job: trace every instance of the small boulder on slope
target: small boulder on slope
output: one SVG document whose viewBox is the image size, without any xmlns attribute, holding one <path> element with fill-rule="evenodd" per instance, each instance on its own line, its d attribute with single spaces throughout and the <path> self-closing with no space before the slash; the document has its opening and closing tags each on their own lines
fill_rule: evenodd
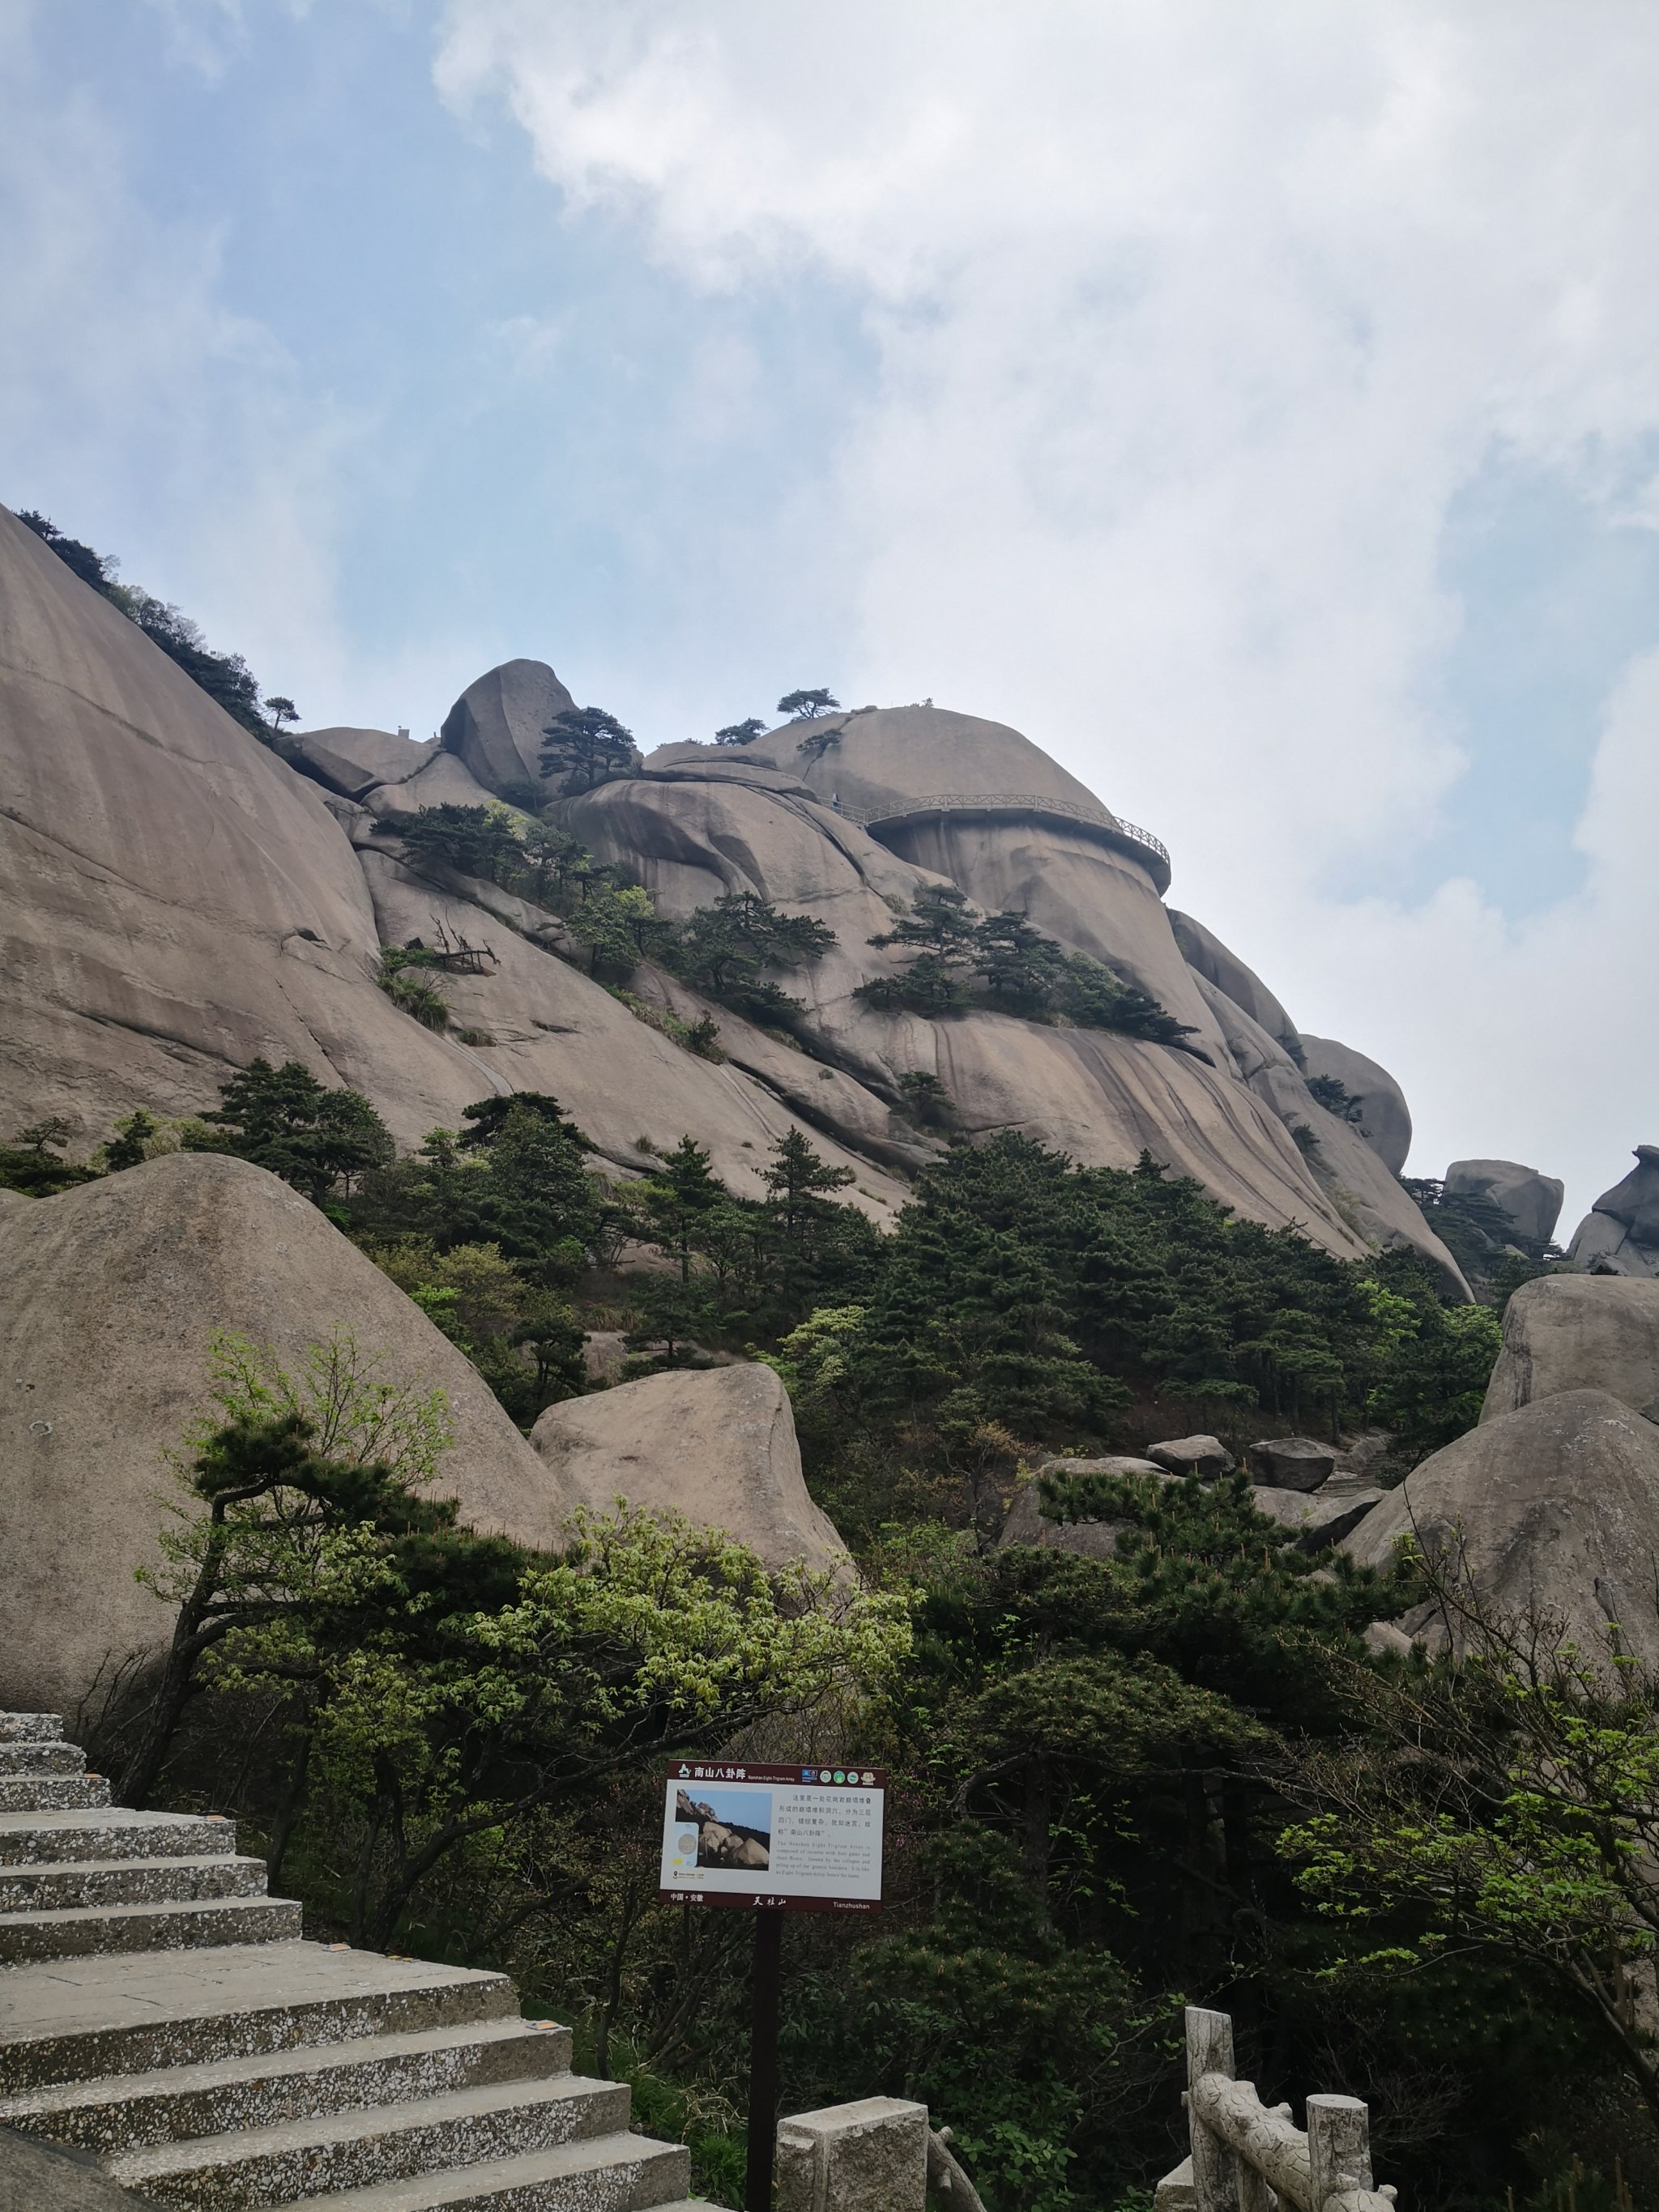
<svg viewBox="0 0 1659 2212">
<path fill-rule="evenodd" d="M 1589 1662 L 1604 1655 L 1608 1625 L 1617 1622 L 1624 1650 L 1648 1668 L 1659 1666 L 1659 1428 L 1603 1389 L 1576 1389 L 1546 1396 L 1480 1425 L 1422 1462 L 1363 1520 L 1341 1548 L 1360 1565 L 1387 1566 L 1399 1537 L 1411 1535 L 1431 1551 L 1462 1543 L 1463 1568 L 1482 1599 L 1510 1617 L 1532 1611 L 1577 1645 Z M 1423 1642 L 1443 1644 L 1445 1631 L 1427 1606 L 1400 1624 Z"/>
<path fill-rule="evenodd" d="M 1148 1445 L 1146 1456 L 1158 1466 L 1179 1477 L 1195 1474 L 1206 1480 L 1234 1471 L 1235 1459 L 1216 1437 L 1204 1433 Z"/>
<path fill-rule="evenodd" d="M 345 1327 L 386 1382 L 447 1394 L 454 1439 L 434 1488 L 457 1498 L 466 1522 L 543 1547 L 559 1544 L 571 1502 L 551 1470 L 537 1458 L 469 1361 L 319 1210 L 275 1175 L 234 1158 L 180 1152 L 0 1213 L 0 1357 L 7 1382 L 0 1446 L 0 1708 L 73 1712 L 103 1668 L 155 1652 L 171 1632 L 171 1611 L 133 1580 L 137 1567 L 160 1565 L 159 1534 L 179 1493 L 163 1457 L 210 1407 L 211 1339 L 224 1330 L 269 1346 L 289 1373 L 299 1371 L 309 1347 Z"/>
<path fill-rule="evenodd" d="M 838 1533 L 806 1491 L 788 1396 L 775 1370 L 757 1362 L 715 1369 L 671 1370 L 550 1407 L 537 1419 L 530 1441 L 559 1489 L 599 1514 L 610 1512 L 618 1495 L 645 1511 L 676 1513 L 694 1524 L 716 1526 L 752 1549 L 773 1571 L 800 1558 L 817 1573 L 841 1569 L 848 1556 Z"/>
<path fill-rule="evenodd" d="M 1336 1447 L 1316 1439 L 1294 1436 L 1261 1440 L 1249 1446 L 1249 1455 L 1254 1482 L 1288 1491 L 1310 1492 L 1318 1489 L 1334 1472 L 1338 1454 Z"/>
<path fill-rule="evenodd" d="M 1617 1276 L 1560 1275 L 1540 1278 L 1516 1289 L 1505 1309 L 1501 1346 L 1480 1417 L 1484 1424 L 1561 1392 L 1589 1388 L 1605 1391 L 1652 1420 L 1659 1420 L 1659 1281 Z"/>
</svg>

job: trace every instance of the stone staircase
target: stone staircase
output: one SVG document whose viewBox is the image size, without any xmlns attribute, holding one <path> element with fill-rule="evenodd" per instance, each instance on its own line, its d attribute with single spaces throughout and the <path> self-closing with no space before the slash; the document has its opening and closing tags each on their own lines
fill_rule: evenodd
<svg viewBox="0 0 1659 2212">
<path fill-rule="evenodd" d="M 301 1941 L 300 1905 L 268 1897 L 263 1863 L 238 1856 L 229 1821 L 116 1808 L 55 1716 L 0 1713 L 0 2128 L 94 2153 L 107 2174 L 149 2205 L 173 2208 L 325 2207 L 327 2212 L 431 2212 L 451 2205 L 483 2212 L 689 2212 L 687 2151 L 629 2131 L 628 2087 L 573 2075 L 568 2029 L 520 2018 L 514 1984 L 505 1977 Z"/>
</svg>

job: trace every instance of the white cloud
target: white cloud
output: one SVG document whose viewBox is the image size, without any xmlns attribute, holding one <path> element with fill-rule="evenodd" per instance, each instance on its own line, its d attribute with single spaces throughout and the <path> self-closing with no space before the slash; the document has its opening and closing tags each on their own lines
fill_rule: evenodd
<svg viewBox="0 0 1659 2212">
<path fill-rule="evenodd" d="M 880 356 L 878 390 L 836 456 L 836 510 L 820 520 L 811 562 L 835 567 L 860 611 L 848 658 L 862 696 L 936 696 L 1024 727 L 1176 848 L 1178 897 L 1235 940 L 1306 1024 L 1390 1060 L 1415 1102 L 1423 1170 L 1460 1152 L 1510 1153 L 1570 1177 L 1570 1212 L 1619 1175 L 1659 1095 L 1659 991 L 1652 976 L 1655 664 L 1614 677 L 1579 840 L 1589 884 L 1514 930 L 1468 883 L 1447 883 L 1422 905 L 1345 899 L 1345 877 L 1420 840 L 1461 767 L 1433 688 L 1459 618 L 1436 573 L 1448 503 L 1495 456 L 1653 524 L 1649 441 L 1659 428 L 1659 310 L 1650 212 L 1659 191 L 1659 24 L 1645 4 L 1291 0 L 1249 9 L 1225 0 L 1038 0 L 1017 9 L 938 1 L 698 0 L 450 1 L 436 76 L 455 107 L 501 93 L 566 198 L 633 220 L 647 252 L 693 287 L 734 290 L 820 274 L 860 297 Z"/>
</svg>

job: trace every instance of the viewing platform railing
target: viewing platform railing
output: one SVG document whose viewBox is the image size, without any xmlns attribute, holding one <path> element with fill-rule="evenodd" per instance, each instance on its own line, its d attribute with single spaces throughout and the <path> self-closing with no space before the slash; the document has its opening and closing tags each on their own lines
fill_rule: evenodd
<svg viewBox="0 0 1659 2212">
<path fill-rule="evenodd" d="M 1151 832 L 1099 809 L 1098 812 L 1065 799 L 1032 793 L 945 793 L 908 799 L 869 814 L 841 805 L 842 817 L 875 835 L 935 817 L 966 814 L 1054 817 L 1091 831 L 1106 842 L 1127 848 L 1148 871 L 1161 894 L 1168 889 L 1172 868 L 1167 848 Z"/>
</svg>

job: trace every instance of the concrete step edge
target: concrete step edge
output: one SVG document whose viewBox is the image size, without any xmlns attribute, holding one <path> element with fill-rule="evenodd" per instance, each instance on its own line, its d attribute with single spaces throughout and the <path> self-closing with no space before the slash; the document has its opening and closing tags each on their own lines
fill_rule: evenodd
<svg viewBox="0 0 1659 2212">
<path fill-rule="evenodd" d="M 544 2081 L 514 2081 L 446 2093 L 397 2105 L 333 2112 L 265 2127 L 236 2130 L 114 2154 L 104 2160 L 111 2173 L 125 2185 L 140 2188 L 192 2174 L 231 2171 L 265 2160 L 314 2148 L 325 2149 L 398 2135 L 414 2136 L 426 2130 L 519 2112 L 615 2098 L 626 2085 L 566 2073 Z"/>
<path fill-rule="evenodd" d="M 507 2017 L 418 2031 L 364 2036 L 236 2057 L 215 2059 L 129 2074 L 100 2075 L 0 2097 L 0 2127 L 47 2134 L 52 2120 L 109 2107 L 126 2108 L 205 2095 L 246 2083 L 277 2085 L 336 2072 L 350 2074 L 409 2058 L 522 2045 L 524 2052 L 566 2058 L 571 2031 L 559 2025 Z M 546 2079 L 568 2073 L 568 2063 L 558 2063 L 544 2072 L 501 2077 L 501 2081 Z"/>
<path fill-rule="evenodd" d="M 8 1712 L 0 1712 L 0 1741 L 58 1741 L 64 1740 L 64 1716 L 57 1714 Z"/>
<path fill-rule="evenodd" d="M 619 2133 L 428 2175 L 411 2177 L 289 2202 L 285 2212 L 439 2212 L 452 2205 L 477 2206 L 483 2212 L 520 2212 L 538 2203 L 532 2192 L 538 2184 L 551 2185 L 641 2166 L 647 2187 L 651 2186 L 651 2167 L 665 2168 L 665 2185 L 683 2191 L 689 2159 L 683 2147 L 627 2132 Z M 589 2197 L 580 2204 L 580 2212 L 633 2212 L 653 2200 L 631 2191 L 626 2205 L 606 2206 L 599 2197 Z M 692 2202 L 683 2196 L 657 2201 L 658 2212 L 693 2212 Z M 716 2207 L 696 2206 L 694 2212 L 716 2212 Z"/>
<path fill-rule="evenodd" d="M 52 1846 L 94 1838 L 106 1846 L 119 1841 L 142 1841 L 154 1847 L 149 1855 L 161 1859 L 179 1856 L 233 1855 L 235 1849 L 235 1823 L 219 1816 L 139 1812 L 113 1805 L 106 1807 L 11 1808 L 0 1811 L 0 1871 L 27 1865 L 56 1863 L 64 1854 Z M 100 1856 L 137 1858 L 142 1855 L 106 1849 Z M 171 1847 L 182 1844 L 189 1847 L 182 1852 Z M 89 1856 L 83 1849 L 73 1856 Z"/>
<path fill-rule="evenodd" d="M 264 1860 L 234 1852 L 220 1854 L 185 1854 L 154 1859 L 110 1857 L 0 1863 L 0 1892 L 8 1885 L 28 1880 L 62 1881 L 112 1874 L 132 1875 L 150 1872 L 224 1871 L 234 1869 L 265 1868 Z"/>
<path fill-rule="evenodd" d="M 200 2002 L 191 1994 L 156 2006 L 149 2018 L 106 2020 L 76 2027 L 51 2024 L 0 2037 L 0 2083 L 11 2094 L 184 2063 L 212 2063 L 228 2046 L 244 2055 L 270 2057 L 305 2047 L 348 2048 L 358 2041 L 384 2033 L 419 2033 L 436 2025 L 460 2026 L 518 2016 L 516 1992 L 507 1978 L 495 1972 L 400 1980 L 389 1987 L 275 1994 L 259 2001 Z M 172 1952 L 171 1960 L 201 1966 L 216 1963 L 213 1946 Z M 263 1948 L 287 1955 L 290 1938 L 274 1946 L 225 1946 L 238 1964 Z M 111 1965 L 126 1966 L 147 1953 L 108 1954 Z M 21 1966 L 1 1971 L 21 1978 L 31 1970 Z M 315 1948 L 301 1939 L 299 1956 Z"/>
</svg>

